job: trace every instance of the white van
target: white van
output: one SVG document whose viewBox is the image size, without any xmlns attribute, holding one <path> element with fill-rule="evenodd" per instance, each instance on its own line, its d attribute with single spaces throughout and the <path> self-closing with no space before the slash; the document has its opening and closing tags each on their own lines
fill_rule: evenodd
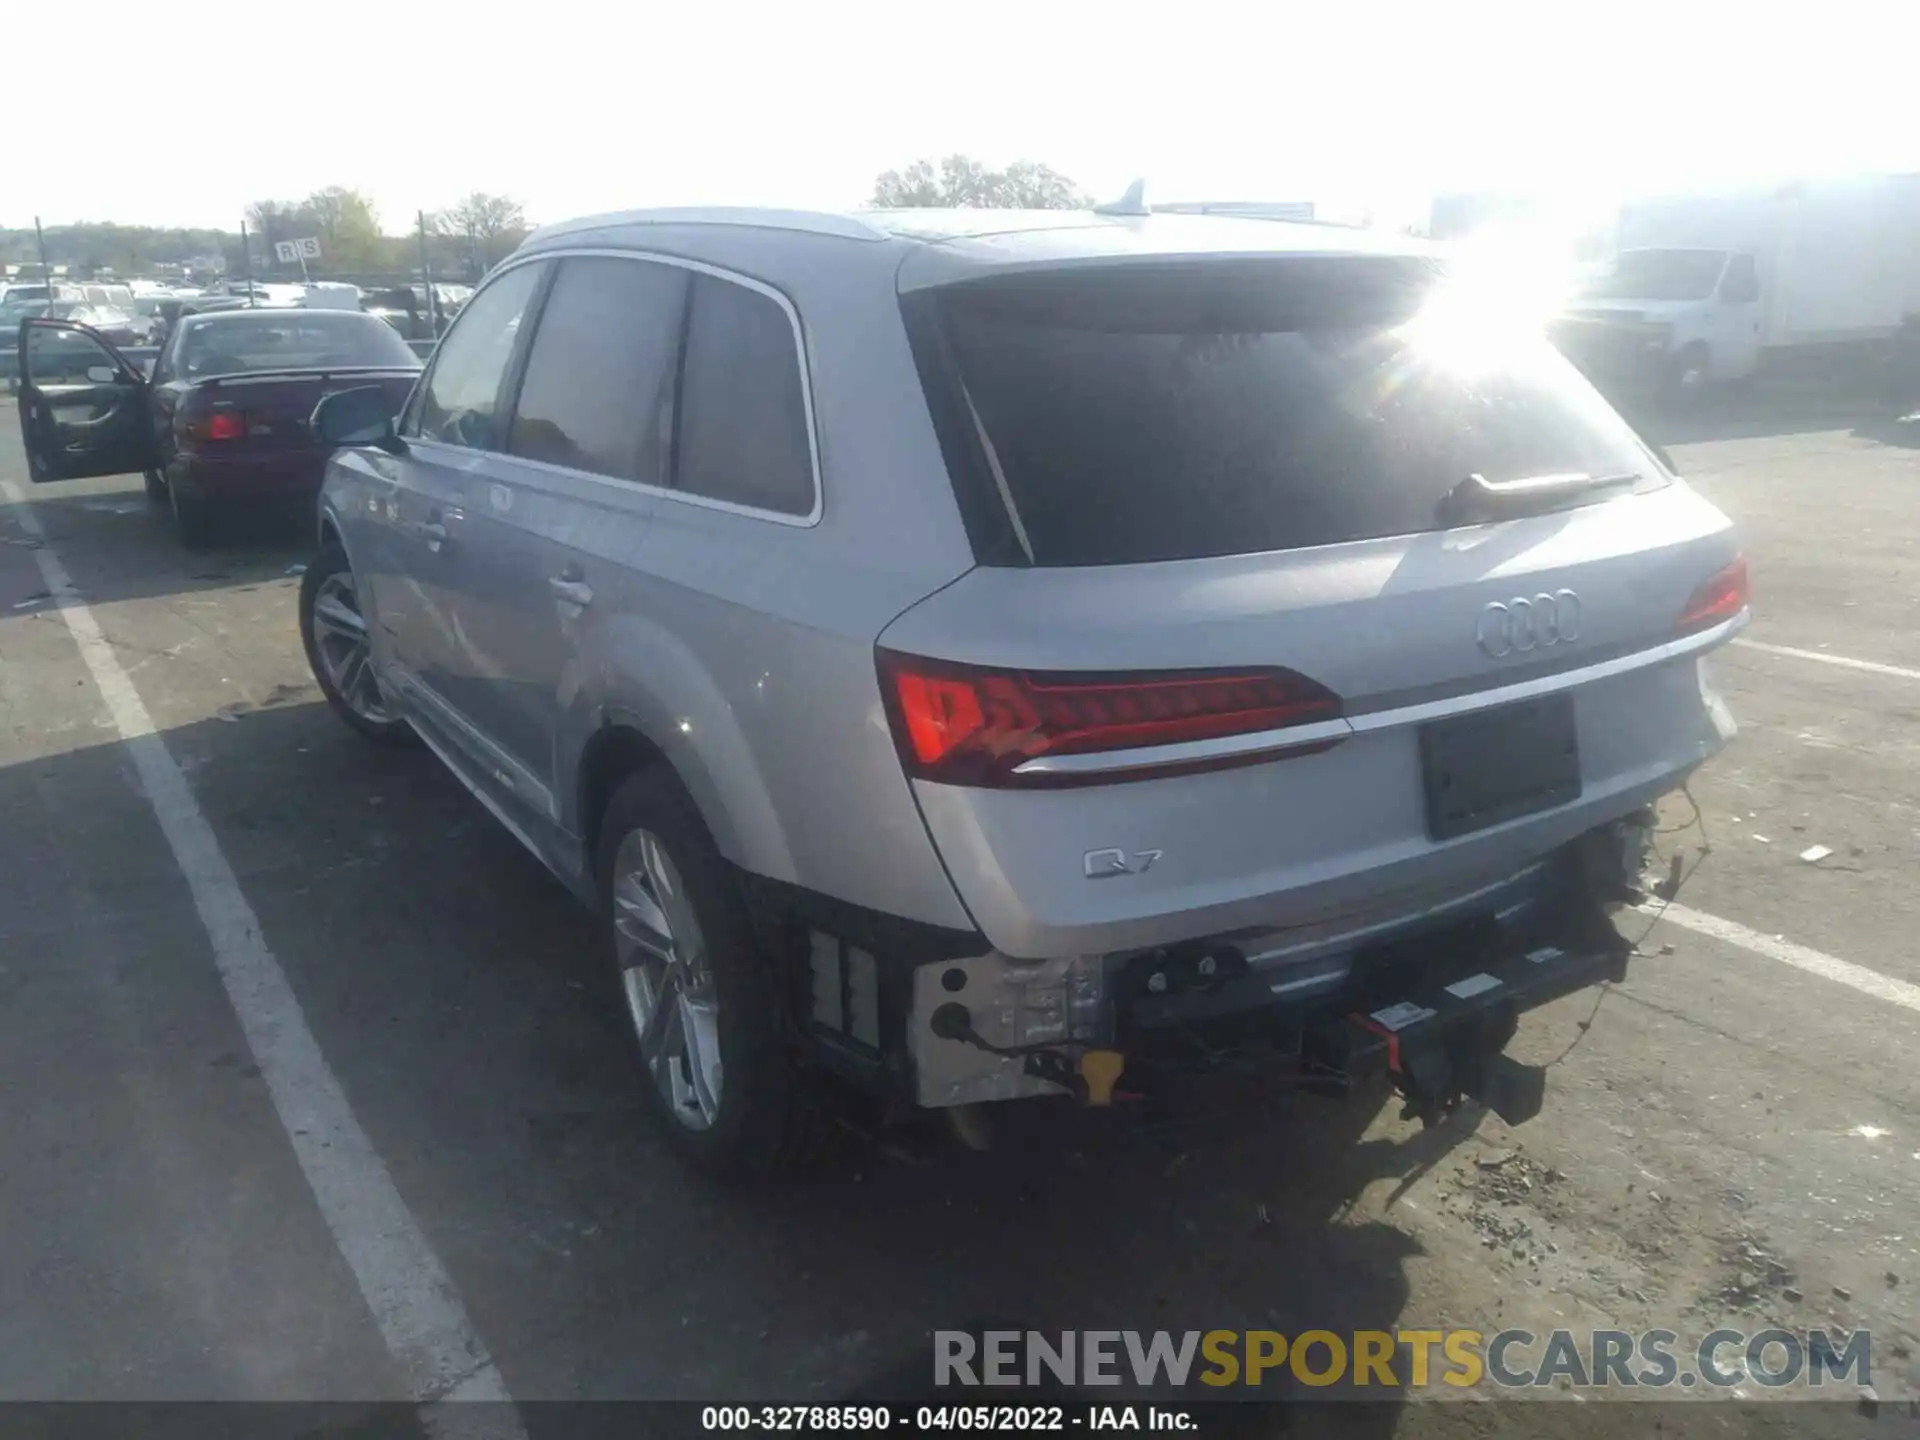
<svg viewBox="0 0 1920 1440">
<path fill-rule="evenodd" d="M 1555 339 L 1568 354 L 1590 371 L 1661 381 L 1681 391 L 1751 376 L 1769 354 L 1796 348 L 1882 341 L 1896 333 L 1905 316 L 1920 311 L 1920 174 L 1799 183 L 1772 189 L 1671 197 L 1633 203 L 1620 212 L 1615 264 L 1588 282 L 1556 324 Z"/>
</svg>

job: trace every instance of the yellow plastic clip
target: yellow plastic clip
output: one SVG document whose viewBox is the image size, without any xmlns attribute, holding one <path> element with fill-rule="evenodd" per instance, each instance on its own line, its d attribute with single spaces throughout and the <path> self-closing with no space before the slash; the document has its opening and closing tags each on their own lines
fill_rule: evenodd
<svg viewBox="0 0 1920 1440">
<path fill-rule="evenodd" d="M 1086 1102 L 1089 1106 L 1111 1106 L 1115 1084 L 1123 1072 L 1125 1061 L 1121 1052 L 1109 1050 L 1089 1050 L 1081 1055 L 1078 1065 L 1078 1072 L 1086 1087 Z"/>
</svg>

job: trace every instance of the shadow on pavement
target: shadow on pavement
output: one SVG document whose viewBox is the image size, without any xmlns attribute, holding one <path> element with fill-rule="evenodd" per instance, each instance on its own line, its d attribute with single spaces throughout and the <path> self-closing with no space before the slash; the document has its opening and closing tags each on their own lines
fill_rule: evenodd
<svg viewBox="0 0 1920 1440">
<path fill-rule="evenodd" d="M 295 504 L 237 508 L 219 515 L 214 546 L 191 553 L 178 542 L 166 507 L 148 501 L 136 477 L 126 489 L 57 494 L 61 487 L 39 487 L 28 497 L 47 542 L 54 546 L 90 604 L 149 599 L 255 584 L 284 575 L 291 565 L 307 561 L 315 546 L 311 506 Z M 0 503 L 0 560 L 8 553 L 27 556 L 38 546 L 20 522 L 17 506 Z M 30 566 L 7 568 L 33 578 L 30 590 L 39 588 L 38 572 Z M 3 594 L 0 599 L 10 604 L 25 597 Z"/>
<path fill-rule="evenodd" d="M 1237 1083 L 1206 1087 L 1172 1117 L 1012 1107 L 995 1150 L 897 1156 L 851 1137 L 814 1173 L 777 1189 L 712 1184 L 679 1165 L 638 1103 L 613 989 L 593 921 L 425 752 L 370 748 L 319 705 L 298 703 L 177 728 L 163 737 L 214 829 L 322 1050 L 540 1439 L 574 1434 L 594 1410 L 561 1401 L 865 1402 L 895 1409 L 988 1396 L 932 1388 L 932 1332 L 942 1329 L 1332 1331 L 1500 1325 L 1479 1299 L 1438 1297 L 1445 1314 L 1409 1306 L 1416 1238 L 1354 1201 L 1371 1187 L 1397 1188 L 1470 1136 L 1469 1118 L 1428 1132 L 1368 1132 L 1379 1101 L 1333 1103 Z M 234 1167 L 210 1188 L 244 1190 L 279 1144 L 260 1075 L 195 1007 L 220 1006 L 211 957 L 184 907 L 184 884 L 136 808 L 126 747 L 112 742 L 0 769 L 0 808 L 24 822 L 0 829 L 0 911 L 17 934 L 60 919 L 48 891 L 85 895 L 124 1027 L 116 1093 L 141 1096 L 132 1118 L 193 1109 L 195 1095 L 152 1094 L 183 1066 L 264 1124 L 247 1134 L 162 1130 L 167 1166 Z M 259 1399 L 262 1374 L 377 1373 L 356 1347 L 371 1337 L 345 1275 L 331 1274 L 332 1302 L 297 1258 L 323 1234 L 304 1196 L 210 1250 L 174 1249 L 154 1194 L 89 1194 L 85 1206 L 38 1208 L 0 1253 L 75 1273 L 135 1243 L 144 1285 L 111 1315 L 43 1296 L 30 1323 L 74 1399 L 129 1393 L 123 1357 L 136 1342 L 173 1390 Z M 1304 1398 L 1316 1404 L 1210 1411 L 1202 1434 L 1404 1435 L 1727 1433 L 1728 1407 L 1404 1405 L 1405 1361 L 1391 1390 L 1307 1389 L 1279 1370 L 1259 1392 L 1198 1386 L 1146 1396 L 1172 1402 Z M 235 1334 L 265 1297 L 337 1348 L 325 1373 Z M 103 1171 L 102 1094 L 70 1125 L 68 1169 L 90 1185 Z M 0 1043 L 11 1054 L 18 985 L 31 966 L 0 968 Z M 1802 1434 L 1813 1407 L 1787 1405 L 1748 1429 Z M 648 1417 L 614 1411 L 605 1433 L 642 1433 Z M 1848 1414 L 1823 1410 L 1821 1433 L 1855 1433 Z M 141 1054 L 168 1056 L 173 1071 L 142 1069 Z M 1140 1398 L 1127 1386 L 1073 1398 Z"/>
<path fill-rule="evenodd" d="M 926 1395 L 933 1330 L 1000 1324 L 1033 1329 L 1356 1331 L 1469 1318 L 1404 1315 L 1414 1240 L 1398 1228 L 1349 1215 L 1362 1187 L 1424 1167 L 1470 1132 L 1458 1124 L 1396 1143 L 1361 1139 L 1379 1100 L 1341 1104 L 1237 1085 L 1206 1090 L 1170 1119 L 1013 1106 L 996 1149 L 979 1155 L 948 1146 L 905 1159 L 850 1136 L 816 1172 L 776 1190 L 710 1184 L 679 1165 L 640 1106 L 595 923 L 424 751 L 372 748 L 311 702 L 170 730 L 163 739 L 211 823 L 332 1067 L 520 1399 L 896 1400 Z M 105 919 L 137 923 L 161 887 L 184 891 L 163 852 L 131 870 L 121 852 L 141 839 L 102 831 L 97 797 L 132 784 L 123 745 L 106 743 L 0 770 L 0 809 L 51 816 L 50 831 L 0 843 L 0 907 L 29 923 L 38 866 L 74 867 Z M 128 958 L 153 985 L 176 973 L 211 974 L 213 960 L 173 950 Z M 1390 1435 L 1397 1407 L 1351 1409 L 1343 1434 Z M 93 1242 L 79 1233 L 41 1240 L 70 1253 Z M 233 1066 L 231 1084 L 261 1086 L 253 1067 Z M 1263 1395 L 1298 1389 L 1275 1371 Z"/>
</svg>

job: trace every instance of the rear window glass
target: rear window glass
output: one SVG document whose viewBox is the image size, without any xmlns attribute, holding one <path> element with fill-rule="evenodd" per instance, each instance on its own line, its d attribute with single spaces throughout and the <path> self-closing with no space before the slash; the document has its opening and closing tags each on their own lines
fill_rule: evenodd
<svg viewBox="0 0 1920 1440">
<path fill-rule="evenodd" d="M 182 338 L 178 355 L 180 372 L 191 378 L 285 369 L 370 367 L 419 368 L 420 360 L 393 330 L 375 317 L 327 312 L 287 311 L 262 319 L 257 312 L 193 322 Z"/>
<path fill-rule="evenodd" d="M 946 333 L 988 453 L 1038 565 L 1130 563 L 1298 548 L 1439 529 L 1440 499 L 1472 473 L 1494 482 L 1570 472 L 1610 475 L 1648 471 L 1652 462 L 1616 415 L 1543 340 L 1517 338 L 1492 353 L 1474 340 L 1473 316 L 1451 339 L 1428 321 L 1438 276 L 1426 261 L 1303 258 L 1284 261 L 1002 280 L 957 287 L 941 298 Z"/>
</svg>

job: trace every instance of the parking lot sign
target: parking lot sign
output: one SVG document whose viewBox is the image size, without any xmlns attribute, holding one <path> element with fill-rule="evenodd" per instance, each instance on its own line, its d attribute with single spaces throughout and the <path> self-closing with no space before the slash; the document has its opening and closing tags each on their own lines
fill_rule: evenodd
<svg viewBox="0 0 1920 1440">
<path fill-rule="evenodd" d="M 300 257 L 298 241 L 280 241 L 275 243 L 275 254 L 280 261 L 290 263 L 297 261 Z"/>
<path fill-rule="evenodd" d="M 322 254 L 319 239 L 312 237 L 298 239 L 295 243 L 300 258 L 310 260 L 318 260 Z"/>
</svg>

